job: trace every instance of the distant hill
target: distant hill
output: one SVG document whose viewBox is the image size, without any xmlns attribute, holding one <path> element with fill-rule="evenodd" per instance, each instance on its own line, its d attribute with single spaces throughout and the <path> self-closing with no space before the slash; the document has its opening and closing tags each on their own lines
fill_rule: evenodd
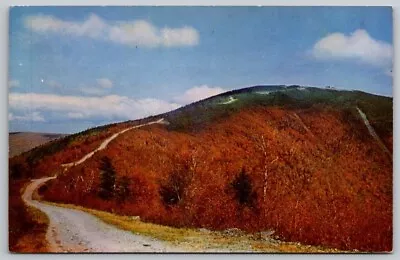
<svg viewBox="0 0 400 260">
<path fill-rule="evenodd" d="M 30 150 L 35 147 L 39 146 L 53 140 L 66 136 L 65 134 L 49 133 L 45 133 L 23 132 L 10 132 L 9 135 L 9 157 L 13 157 L 22 153 Z"/>
</svg>

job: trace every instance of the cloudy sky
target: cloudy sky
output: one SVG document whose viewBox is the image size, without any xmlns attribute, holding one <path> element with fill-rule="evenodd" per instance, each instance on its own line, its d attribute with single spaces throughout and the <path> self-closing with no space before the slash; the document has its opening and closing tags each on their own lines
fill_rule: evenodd
<svg viewBox="0 0 400 260">
<path fill-rule="evenodd" d="M 294 84 L 314 86 L 334 86 L 345 89 L 359 89 L 364 91 L 388 96 L 392 96 L 392 9 L 385 7 L 261 7 L 46 7 L 14 7 L 10 13 L 10 46 L 9 111 L 10 131 L 34 131 L 71 133 L 107 123 L 139 118 L 168 111 L 203 98 L 233 89 L 262 84 Z"/>
</svg>

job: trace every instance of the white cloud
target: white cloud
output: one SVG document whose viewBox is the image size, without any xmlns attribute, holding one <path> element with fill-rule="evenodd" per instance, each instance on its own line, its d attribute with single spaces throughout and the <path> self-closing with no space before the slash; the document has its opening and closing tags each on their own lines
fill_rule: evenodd
<svg viewBox="0 0 400 260">
<path fill-rule="evenodd" d="M 20 84 L 21 83 L 17 80 L 10 80 L 8 84 L 9 88 L 18 87 Z"/>
<path fill-rule="evenodd" d="M 42 33 L 55 33 L 76 36 L 84 36 L 96 39 L 100 39 L 130 46 L 151 47 L 166 47 L 193 46 L 199 44 L 199 34 L 196 29 L 186 26 L 179 28 L 168 28 L 170 27 L 159 28 L 144 20 L 136 20 L 112 23 L 104 20 L 95 14 L 91 14 L 85 21 L 79 22 L 68 21 L 59 19 L 53 16 L 43 15 L 28 16 L 25 20 L 25 27 L 35 32 Z"/>
<path fill-rule="evenodd" d="M 187 26 L 184 26 L 186 27 L 176 29 L 167 27 L 162 29 L 161 32 L 162 41 L 164 45 L 168 47 L 181 46 L 181 45 L 186 46 L 190 46 L 197 45 L 199 41 L 199 35 L 197 31 L 191 27 Z"/>
<path fill-rule="evenodd" d="M 187 90 L 181 95 L 174 98 L 175 101 L 181 104 L 187 104 L 207 98 L 221 93 L 225 92 L 226 90 L 220 87 L 210 87 L 206 85 L 200 85 L 202 86 L 197 86 Z"/>
<path fill-rule="evenodd" d="M 391 66 L 393 53 L 393 49 L 392 45 L 386 42 L 374 39 L 369 35 L 367 31 L 359 29 L 348 35 L 341 33 L 332 33 L 316 42 L 312 50 L 312 55 L 318 59 L 355 59 L 368 64 L 381 67 L 386 67 Z"/>
<path fill-rule="evenodd" d="M 25 27 L 33 31 L 43 33 L 49 32 L 58 33 L 69 35 L 80 36 L 86 36 L 96 38 L 100 37 L 104 32 L 108 26 L 103 20 L 94 14 L 92 14 L 83 22 L 77 22 L 65 21 L 52 16 L 46 15 L 42 15 L 28 16 L 24 21 Z"/>
<path fill-rule="evenodd" d="M 170 28 L 166 27 L 161 29 L 157 28 L 147 21 L 140 20 L 120 24 L 111 28 L 109 32 L 109 37 L 112 41 L 133 46 L 141 46 L 154 47 L 163 46 L 167 47 L 190 46 L 198 45 L 199 39 L 198 31 L 190 27 L 186 26 L 182 28 Z"/>
<path fill-rule="evenodd" d="M 98 97 L 66 96 L 50 94 L 24 93 L 10 93 L 9 98 L 9 107 L 18 111 L 23 111 L 27 109 L 32 109 L 41 111 L 58 112 L 64 113 L 71 118 L 89 118 L 93 117 L 127 119 L 136 119 L 151 115 L 155 115 L 175 109 L 180 106 L 175 103 L 171 103 L 161 100 L 149 98 L 143 99 L 135 99 L 123 96 L 113 95 Z"/>
<path fill-rule="evenodd" d="M 35 112 L 26 113 L 23 115 L 14 115 L 13 113 L 9 113 L 8 117 L 10 121 L 22 121 L 39 122 L 45 122 L 45 121 L 44 117 L 39 113 L 41 112 L 33 111 Z"/>
<path fill-rule="evenodd" d="M 102 88 L 111 88 L 113 87 L 113 83 L 110 79 L 106 78 L 99 78 L 101 79 L 97 79 L 97 84 Z"/>
</svg>

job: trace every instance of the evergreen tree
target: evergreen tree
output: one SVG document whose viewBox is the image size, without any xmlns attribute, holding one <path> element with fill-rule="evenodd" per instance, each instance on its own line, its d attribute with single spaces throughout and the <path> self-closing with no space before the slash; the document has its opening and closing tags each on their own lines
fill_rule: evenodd
<svg viewBox="0 0 400 260">
<path fill-rule="evenodd" d="M 101 160 L 100 177 L 100 187 L 98 195 L 102 198 L 102 199 L 107 200 L 113 197 L 114 197 L 115 189 L 115 184 L 116 174 L 114 169 L 109 158 L 104 156 Z"/>
<path fill-rule="evenodd" d="M 253 207 L 254 205 L 254 201 L 256 197 L 256 193 L 253 190 L 253 185 L 250 177 L 243 168 L 238 176 L 237 175 L 231 184 L 231 186 L 234 190 L 235 194 L 235 198 L 239 203 L 240 205 Z"/>
</svg>

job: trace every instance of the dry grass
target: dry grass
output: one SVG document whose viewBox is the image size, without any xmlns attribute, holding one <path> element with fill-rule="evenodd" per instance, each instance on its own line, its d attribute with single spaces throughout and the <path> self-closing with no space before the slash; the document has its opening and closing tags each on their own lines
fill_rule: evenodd
<svg viewBox="0 0 400 260">
<path fill-rule="evenodd" d="M 176 246 L 182 247 L 186 249 L 190 252 L 199 252 L 211 250 L 215 251 L 246 252 L 262 252 L 266 253 L 271 252 L 300 253 L 344 253 L 339 250 L 313 246 L 303 245 L 299 243 L 284 242 L 268 237 L 261 238 L 257 235 L 247 234 L 243 233 L 238 230 L 233 230 L 229 232 L 219 231 L 212 231 L 204 229 L 175 228 L 156 224 L 143 222 L 136 217 L 128 216 L 122 216 L 102 211 L 82 207 L 70 204 L 62 204 L 46 202 L 52 205 L 84 211 L 97 217 L 106 223 L 116 226 L 121 229 L 133 232 L 135 234 L 147 236 L 171 243 Z"/>
</svg>

